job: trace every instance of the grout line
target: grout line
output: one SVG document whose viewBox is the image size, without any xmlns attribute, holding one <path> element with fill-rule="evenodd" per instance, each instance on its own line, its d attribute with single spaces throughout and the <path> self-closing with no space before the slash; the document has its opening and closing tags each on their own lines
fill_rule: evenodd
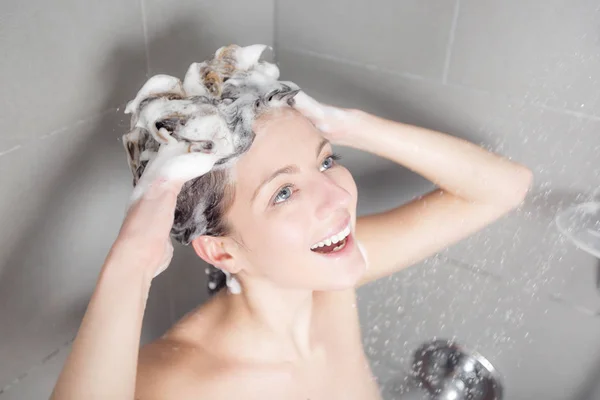
<svg viewBox="0 0 600 400">
<path fill-rule="evenodd" d="M 311 56 L 348 65 L 373 71 L 381 72 L 407 79 L 428 81 L 428 79 L 420 75 L 392 70 L 380 67 L 374 64 L 366 64 L 334 56 L 324 54 L 304 49 L 294 49 L 286 47 L 282 47 L 281 50 L 289 51 L 289 52 Z"/>
<path fill-rule="evenodd" d="M 0 156 L 3 156 L 13 152 L 21 148 L 23 146 L 21 145 L 17 145 L 13 147 L 4 151 L 0 152 Z"/>
<path fill-rule="evenodd" d="M 140 0 L 140 8 L 142 21 L 142 25 L 144 42 L 145 51 L 146 71 L 146 78 L 150 78 L 150 59 L 149 44 L 148 35 L 147 22 L 145 4 L 145 0 Z"/>
<path fill-rule="evenodd" d="M 27 139 L 22 143 L 4 151 L 0 152 L 0 157 L 21 149 L 25 146 L 35 141 L 44 140 L 48 138 L 68 131 L 80 125 L 86 124 L 95 119 L 107 115 L 111 112 L 118 112 L 123 105 L 119 105 L 119 107 L 112 107 L 93 115 L 93 116 L 77 120 L 70 124 L 47 133 L 40 136 L 34 137 Z"/>
<path fill-rule="evenodd" d="M 574 311 L 584 314 L 591 317 L 600 317 L 600 311 L 591 309 L 587 307 L 578 304 L 567 299 L 562 296 L 552 293 L 548 294 L 548 299 L 571 309 Z"/>
<path fill-rule="evenodd" d="M 277 20 L 278 4 L 278 0 L 274 0 L 273 3 L 273 18 L 272 22 L 273 26 L 273 35 L 272 39 L 273 49 L 273 61 L 275 65 L 278 65 L 278 56 L 277 51 L 279 46 L 278 45 L 277 36 L 278 30 L 277 25 L 278 27 Z"/>
<path fill-rule="evenodd" d="M 567 109 L 563 109 L 555 107 L 547 106 L 543 104 L 524 100 L 519 100 L 515 95 L 507 94 L 497 93 L 475 87 L 468 86 L 455 83 L 445 83 L 422 76 L 410 73 L 396 71 L 387 69 L 370 64 L 365 64 L 338 57 L 327 55 L 312 51 L 303 49 L 294 49 L 287 47 L 282 47 L 281 50 L 302 55 L 306 55 L 325 60 L 336 62 L 338 63 L 387 74 L 406 79 L 425 82 L 434 85 L 446 86 L 463 90 L 473 93 L 477 93 L 501 97 L 511 100 L 517 100 L 523 103 L 537 108 L 541 108 L 561 114 L 572 116 L 583 119 L 587 119 L 596 121 L 600 121 L 600 116 L 583 113 Z"/>
<path fill-rule="evenodd" d="M 67 347 L 75 340 L 75 336 L 70 339 L 54 350 L 44 357 L 36 364 L 25 372 L 21 374 L 14 379 L 6 385 L 0 389 L 0 396 L 8 391 L 13 387 L 19 385 L 24 380 L 33 372 L 38 369 L 42 367 Z"/>
<path fill-rule="evenodd" d="M 549 300 L 571 309 L 572 310 L 586 315 L 592 317 L 600 317 L 600 310 L 594 310 L 590 308 L 571 301 L 561 295 L 543 290 L 539 292 L 540 297 L 545 297 Z M 440 254 L 434 256 L 451 265 L 468 271 L 468 272 L 493 278 L 500 281 L 506 281 L 505 277 L 497 273 L 481 268 L 469 263 Z M 519 289 L 519 293 L 530 293 L 525 289 Z"/>
<path fill-rule="evenodd" d="M 112 107 L 96 114 L 90 117 L 80 119 L 67 126 L 60 128 L 50 132 L 39 137 L 34 138 L 33 140 L 41 140 L 63 133 L 76 127 L 77 126 L 85 124 L 90 122 L 95 119 L 102 117 L 109 114 L 111 112 L 116 112 L 120 107 Z"/>
<path fill-rule="evenodd" d="M 457 26 L 458 18 L 460 10 L 460 0 L 456 0 L 453 18 L 451 27 L 447 46 L 446 51 L 446 55 L 443 73 L 442 83 L 447 84 L 448 77 L 450 66 L 452 51 L 455 37 L 455 33 Z"/>
<path fill-rule="evenodd" d="M 539 108 L 559 113 L 563 113 L 571 116 L 584 119 L 588 119 L 598 121 L 600 121 L 600 116 L 595 116 L 597 115 L 583 113 L 576 111 L 549 106 L 539 103 L 529 103 L 532 105 Z"/>
</svg>

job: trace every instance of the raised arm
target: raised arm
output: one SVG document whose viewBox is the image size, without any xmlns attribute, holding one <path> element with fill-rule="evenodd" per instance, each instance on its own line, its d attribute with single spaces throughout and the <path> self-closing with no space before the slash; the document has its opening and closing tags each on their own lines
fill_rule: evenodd
<svg viewBox="0 0 600 400">
<path fill-rule="evenodd" d="M 532 173 L 528 168 L 501 157 L 467 141 L 442 133 L 380 118 L 362 111 L 331 108 L 320 105 L 310 98 L 300 96 L 297 108 L 315 122 L 333 143 L 351 147 L 370 152 L 398 163 L 421 175 L 436 184 L 440 188 L 409 203 L 388 211 L 358 218 L 356 228 L 356 235 L 368 254 L 369 267 L 361 284 L 386 276 L 426 258 L 477 231 L 518 206 L 524 198 L 532 181 Z"/>
<path fill-rule="evenodd" d="M 439 132 L 386 120 L 363 113 L 364 126 L 349 143 L 356 147 L 396 162 L 423 176 L 436 184 L 439 188 L 411 202 L 388 211 L 359 218 L 357 222 L 356 235 L 367 251 L 369 262 L 369 268 L 361 283 L 365 283 L 389 275 L 436 253 L 481 229 L 519 205 L 525 197 L 532 179 L 532 171 L 521 165 L 510 161 L 469 142 Z"/>
<path fill-rule="evenodd" d="M 173 221 L 173 213 L 178 191 L 177 185 L 156 185 L 131 208 L 101 270 L 95 289 L 68 358 L 54 389 L 51 400 L 99 399 L 132 400 L 134 395 L 138 352 L 144 310 L 152 279 L 157 272 L 168 264 L 172 250 L 167 248 L 169 232 Z"/>
<path fill-rule="evenodd" d="M 173 223 L 177 197 L 184 183 L 209 171 L 217 160 L 216 156 L 198 153 L 187 153 L 187 144 L 174 143 L 160 148 L 158 155 L 146 168 L 132 195 L 132 203 L 117 238 L 104 263 L 95 289 L 70 353 L 52 394 L 51 400 L 107 400 L 130 400 L 134 399 L 138 356 L 143 316 L 152 278 L 169 266 L 173 250 L 169 236 Z"/>
</svg>

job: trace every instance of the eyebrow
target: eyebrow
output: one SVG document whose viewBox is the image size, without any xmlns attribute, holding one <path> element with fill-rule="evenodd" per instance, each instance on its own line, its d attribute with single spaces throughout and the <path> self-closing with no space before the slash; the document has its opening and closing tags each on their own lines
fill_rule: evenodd
<svg viewBox="0 0 600 400">
<path fill-rule="evenodd" d="M 296 165 L 289 165 L 279 169 L 262 181 L 260 185 L 256 188 L 250 202 L 253 202 L 259 193 L 262 188 L 269 183 L 282 174 L 290 174 L 297 173 L 299 170 Z M 318 157 L 322 150 L 330 142 L 326 139 L 323 139 L 319 144 L 316 149 L 316 153 L 315 157 Z"/>
</svg>

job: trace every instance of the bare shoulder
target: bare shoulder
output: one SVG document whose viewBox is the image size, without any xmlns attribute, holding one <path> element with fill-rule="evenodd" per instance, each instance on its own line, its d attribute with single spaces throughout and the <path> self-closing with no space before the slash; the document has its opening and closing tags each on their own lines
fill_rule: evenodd
<svg viewBox="0 0 600 400">
<path fill-rule="evenodd" d="M 222 313 L 221 303 L 214 298 L 185 316 L 174 325 L 159 339 L 142 347 L 139 352 L 135 400 L 153 400 L 176 399 L 180 400 L 229 399 L 234 394 L 232 390 L 241 386 L 235 382 L 238 376 L 232 363 L 224 358 L 214 347 L 215 326 Z"/>
<path fill-rule="evenodd" d="M 204 318 L 206 311 L 206 304 L 198 309 L 199 310 L 184 317 L 173 326 L 160 338 L 142 347 L 139 354 L 136 387 L 136 400 L 158 400 L 175 398 L 183 400 L 188 398 L 202 399 L 205 394 L 213 390 L 214 384 L 214 375 L 218 369 L 218 361 L 202 347 L 202 343 L 191 339 L 195 336 L 200 336 L 200 332 L 193 325 L 203 326 L 202 322 L 194 324 L 196 318 Z"/>
<path fill-rule="evenodd" d="M 209 354 L 185 344 L 171 339 L 161 339 L 142 348 L 140 352 L 137 375 L 135 400 L 228 400 L 234 398 L 242 398 L 250 400 L 262 400 L 272 394 L 279 398 L 283 387 L 280 383 L 281 371 L 271 368 L 258 365 L 251 366 L 223 361 Z"/>
<path fill-rule="evenodd" d="M 176 341 L 161 338 L 153 342 L 142 347 L 139 354 L 136 384 L 136 400 L 154 400 L 163 399 L 171 397 L 183 398 L 185 389 L 188 383 L 191 378 L 185 367 L 186 362 L 184 357 L 179 355 L 180 351 L 186 352 L 184 344 Z"/>
<path fill-rule="evenodd" d="M 145 346 L 140 350 L 136 384 L 136 400 L 160 400 L 176 398 L 180 400 L 193 399 L 218 399 L 225 398 L 224 384 L 228 379 L 227 369 L 215 359 L 196 347 L 173 338 L 162 338 Z"/>
</svg>

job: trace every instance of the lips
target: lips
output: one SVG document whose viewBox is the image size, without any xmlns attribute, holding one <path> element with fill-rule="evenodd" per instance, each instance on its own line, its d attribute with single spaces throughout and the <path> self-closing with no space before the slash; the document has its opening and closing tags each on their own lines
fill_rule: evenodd
<svg viewBox="0 0 600 400">
<path fill-rule="evenodd" d="M 311 246 L 311 250 L 317 250 L 321 248 L 333 246 L 332 249 L 337 244 L 341 242 L 346 239 L 351 232 L 350 226 L 348 225 L 341 231 L 324 239 L 324 240 L 318 242 Z"/>
<path fill-rule="evenodd" d="M 311 251 L 322 253 L 327 253 L 329 252 L 341 250 L 345 244 L 348 237 L 351 233 L 351 222 L 350 218 L 346 218 L 339 224 L 338 224 L 336 228 L 331 230 L 330 233 L 319 241 L 315 243 L 310 247 Z"/>
<path fill-rule="evenodd" d="M 335 243 L 331 243 L 330 245 L 327 245 L 319 247 L 312 249 L 311 250 L 317 253 L 324 254 L 329 254 L 336 253 L 344 249 L 349 239 L 348 235 L 341 240 Z"/>
</svg>

